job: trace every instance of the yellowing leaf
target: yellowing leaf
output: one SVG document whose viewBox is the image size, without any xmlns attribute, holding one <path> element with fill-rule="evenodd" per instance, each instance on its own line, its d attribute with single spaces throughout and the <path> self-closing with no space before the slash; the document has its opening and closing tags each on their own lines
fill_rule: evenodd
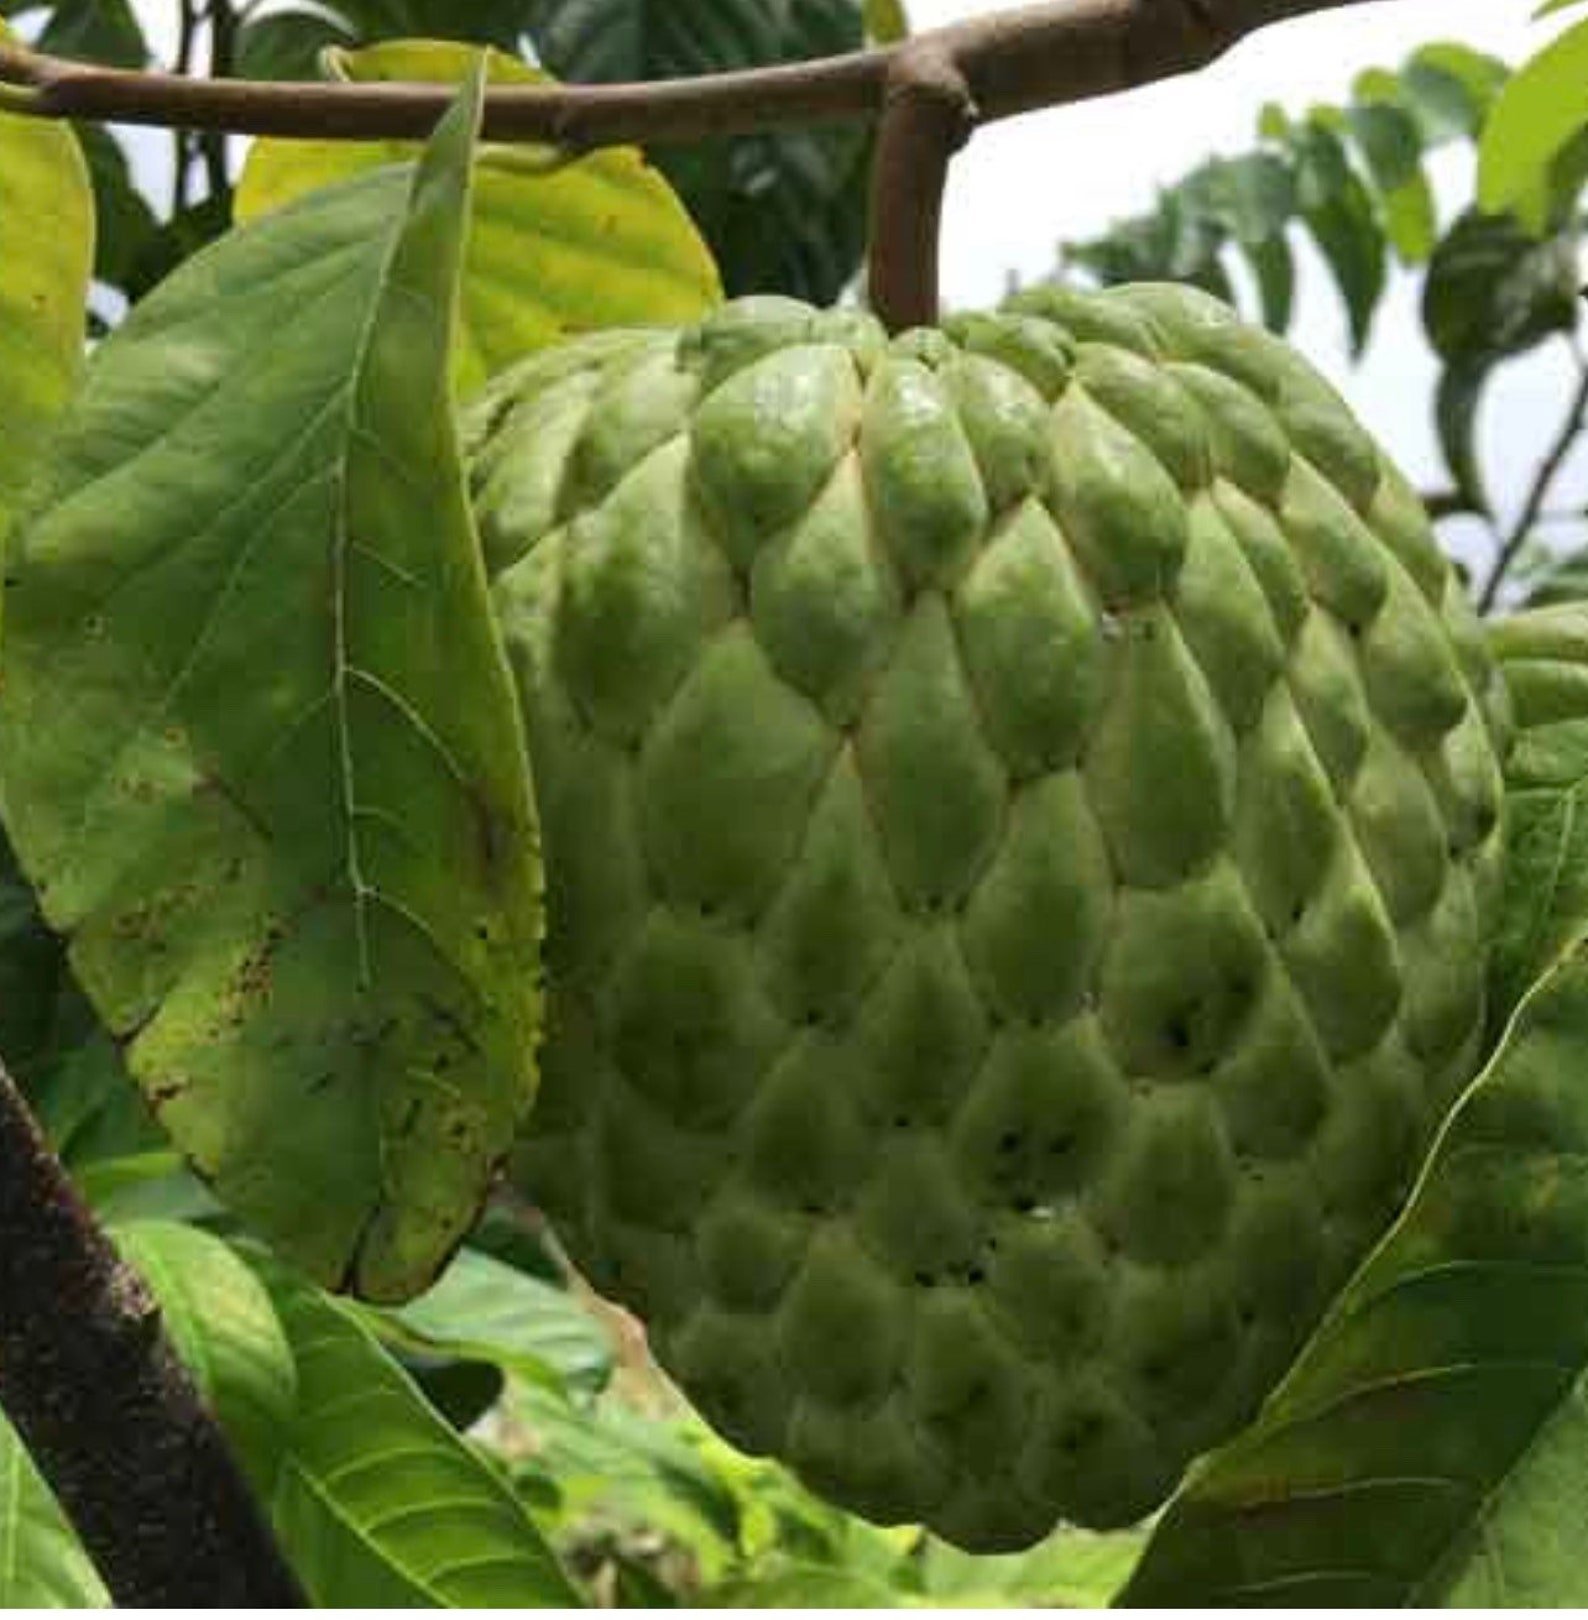
<svg viewBox="0 0 1588 1620">
<path fill-rule="evenodd" d="M 609 149 L 560 166 L 549 166 L 547 149 L 486 143 L 480 151 L 464 283 L 458 366 L 459 391 L 466 393 L 525 353 L 589 330 L 618 325 L 685 323 L 694 319 L 722 298 L 715 264 L 686 212 L 668 184 L 635 149 Z M 252 149 L 237 191 L 238 218 L 255 218 L 308 191 L 370 168 L 412 160 L 413 144 L 261 140 Z M 459 81 L 478 54 L 465 46 L 429 41 L 399 41 L 345 53 L 338 60 L 354 81 Z M 549 77 L 501 53 L 491 52 L 492 83 L 550 83 Z"/>
</svg>

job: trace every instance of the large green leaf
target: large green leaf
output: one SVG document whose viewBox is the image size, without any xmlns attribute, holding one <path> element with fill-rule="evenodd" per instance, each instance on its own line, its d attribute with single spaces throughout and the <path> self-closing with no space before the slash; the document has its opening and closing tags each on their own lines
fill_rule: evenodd
<svg viewBox="0 0 1588 1620">
<path fill-rule="evenodd" d="M 19 539 L 3 655 L 0 750 L 7 822 L 51 924 L 71 936 L 74 966 L 168 1130 L 229 1205 L 319 1277 L 390 1299 L 422 1289 L 469 1225 L 532 1095 L 540 902 L 533 811 L 515 698 L 493 624 L 457 456 L 447 376 L 478 85 L 441 127 L 416 176 L 382 170 L 306 200 L 190 260 L 103 346 L 58 458 L 47 507 Z"/>
<path fill-rule="evenodd" d="M 1519 731 L 1507 763 L 1508 862 L 1506 903 L 1493 972 L 1496 1005 L 1508 1011 L 1534 982 L 1588 927 L 1588 603 L 1576 602 L 1519 613 L 1495 621 L 1487 628 L 1490 648 L 1502 667 Z"/>
<path fill-rule="evenodd" d="M 148 1283 L 160 1305 L 164 1326 L 177 1352 L 192 1373 L 256 1490 L 268 1500 L 279 1474 L 286 1437 L 297 1407 L 297 1377 L 293 1354 L 264 1284 L 225 1242 L 196 1228 L 170 1221 L 147 1220 L 117 1225 L 110 1233 L 120 1252 Z"/>
<path fill-rule="evenodd" d="M 658 148 L 653 158 L 673 182 L 713 249 L 728 293 L 781 292 L 824 304 L 834 301 L 854 277 L 864 246 L 865 206 L 861 192 L 869 165 L 870 139 L 860 129 L 839 127 Z M 530 30 L 542 62 L 564 79 L 587 82 L 653 80 L 755 67 L 856 50 L 866 41 L 861 0 L 803 0 L 770 4 L 765 0 L 530 0 Z"/>
<path fill-rule="evenodd" d="M 0 1415 L 0 1609 L 110 1608 L 110 1597 L 52 1495 L 11 1426 Z"/>
<path fill-rule="evenodd" d="M 481 1253 L 466 1249 L 458 1254 L 432 1290 L 396 1311 L 369 1312 L 377 1332 L 403 1348 L 428 1355 L 487 1362 L 523 1377 L 594 1392 L 604 1385 L 613 1367 L 610 1340 L 589 1312 L 567 1292 Z"/>
<path fill-rule="evenodd" d="M 1253 1428 L 1196 1466 L 1159 1525 L 1123 1600 L 1133 1605 L 1572 1606 L 1588 1602 L 1588 1566 L 1581 1558 L 1581 1505 L 1588 1493 L 1588 1092 L 1580 1080 L 1588 1050 L 1588 955 L 1579 939 L 1522 1003 L 1499 1052 L 1449 1120 L 1407 1211 L 1350 1285 Z"/>
<path fill-rule="evenodd" d="M 0 545 L 80 375 L 86 300 L 93 257 L 93 201 L 83 154 L 67 128 L 41 120 L 0 112 L 0 379 L 0 444 Z"/>
<path fill-rule="evenodd" d="M 297 1366 L 298 1400 L 273 1501 L 273 1519 L 285 1551 L 317 1607 L 553 1607 L 578 1605 L 575 1593 L 508 1483 L 428 1405 L 407 1375 L 384 1353 L 352 1307 L 270 1270 L 267 1275 Z"/>
<path fill-rule="evenodd" d="M 460 385 L 466 392 L 526 352 L 589 329 L 614 325 L 683 322 L 696 318 L 721 296 L 715 265 L 668 183 L 633 150 L 606 150 L 550 172 L 539 172 L 519 148 L 486 144 L 480 150 L 464 283 L 459 359 Z M 237 192 L 237 217 L 248 220 L 347 175 L 412 157 L 408 144 L 263 140 L 254 144 Z M 345 70 L 356 80 L 457 80 L 477 54 L 459 46 L 409 41 L 376 46 L 344 57 Z M 544 83 L 544 76 L 508 57 L 493 52 L 490 71 L 494 82 Z"/>
<path fill-rule="evenodd" d="M 1485 125 L 1480 146 L 1478 201 L 1491 214 L 1516 208 L 1536 234 L 1545 228 L 1550 174 L 1557 157 L 1588 122 L 1588 20 L 1575 25 L 1520 68 L 1499 95 Z"/>
</svg>

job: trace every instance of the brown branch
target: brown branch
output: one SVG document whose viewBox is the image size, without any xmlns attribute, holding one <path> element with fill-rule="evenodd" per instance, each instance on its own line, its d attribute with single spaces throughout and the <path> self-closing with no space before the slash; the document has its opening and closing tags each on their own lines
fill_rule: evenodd
<svg viewBox="0 0 1588 1620">
<path fill-rule="evenodd" d="M 678 142 L 823 122 L 873 120 L 882 114 L 894 58 L 921 48 L 951 62 L 964 77 L 982 123 L 1130 88 L 1200 68 L 1258 27 L 1365 0 L 1053 0 L 950 25 L 897 46 L 769 68 L 647 84 L 495 88 L 487 96 L 483 134 L 492 140 L 553 142 L 575 150 L 614 144 Z M 49 57 L 10 43 L 0 47 L 0 81 L 33 87 L 28 110 L 43 117 L 77 117 L 264 135 L 359 139 L 427 136 L 453 96 L 450 87 L 394 84 L 349 85 L 216 82 L 158 73 L 125 72 Z"/>
<path fill-rule="evenodd" d="M 13 1082 L 0 1066 L 0 1401 L 120 1607 L 305 1607 L 307 1602 L 281 1556 L 220 1431 L 161 1328 L 154 1300 L 97 1226 L 47 1147 Z"/>
<path fill-rule="evenodd" d="M 1557 435 L 1536 473 L 1520 514 L 1502 544 L 1478 600 L 1479 613 L 1488 613 L 1495 607 L 1502 587 L 1523 547 L 1539 520 L 1554 484 L 1573 448 L 1588 426 L 1588 357 L 1577 351 L 1578 382 Z"/>
<path fill-rule="evenodd" d="M 943 197 L 951 158 L 972 133 L 977 113 L 965 78 L 951 57 L 927 44 L 898 51 L 891 59 L 873 170 L 870 230 L 869 287 L 871 307 L 891 332 L 934 324 L 938 315 L 938 248 Z"/>
</svg>

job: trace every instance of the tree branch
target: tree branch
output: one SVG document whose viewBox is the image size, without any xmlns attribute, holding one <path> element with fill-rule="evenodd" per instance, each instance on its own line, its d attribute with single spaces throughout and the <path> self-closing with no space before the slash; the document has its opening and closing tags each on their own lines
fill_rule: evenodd
<svg viewBox="0 0 1588 1620">
<path fill-rule="evenodd" d="M 306 1607 L 306 1600 L 285 1564 L 213 1417 L 168 1343 L 153 1299 L 99 1229 L 44 1142 L 15 1085 L 0 1066 L 0 1403 L 73 1524 L 119 1607 Z"/>
<path fill-rule="evenodd" d="M 983 123 L 1138 86 L 1202 67 L 1258 27 L 1365 0 L 1054 0 L 953 24 L 896 46 L 794 64 L 657 83 L 493 89 L 487 97 L 483 134 L 497 141 L 550 141 L 575 151 L 613 144 L 679 142 L 825 122 L 874 120 L 884 109 L 895 57 L 922 48 L 950 62 L 962 74 Z M 32 87 L 29 110 L 38 116 L 84 118 L 264 135 L 359 139 L 426 137 L 453 96 L 450 86 L 387 84 L 349 85 L 218 82 L 92 66 L 0 44 L 0 80 Z"/>
<path fill-rule="evenodd" d="M 938 316 L 938 248 L 943 197 L 951 158 L 972 133 L 977 113 L 967 82 L 953 60 L 928 45 L 914 45 L 891 58 L 872 177 L 869 273 L 871 307 L 891 332 L 934 324 Z"/>
<path fill-rule="evenodd" d="M 1536 473 L 1520 515 L 1501 546 L 1478 600 L 1478 612 L 1486 613 L 1492 610 L 1510 570 L 1540 518 L 1556 479 L 1576 442 L 1588 426 L 1588 357 L 1577 351 L 1578 383 L 1559 431 Z"/>
</svg>

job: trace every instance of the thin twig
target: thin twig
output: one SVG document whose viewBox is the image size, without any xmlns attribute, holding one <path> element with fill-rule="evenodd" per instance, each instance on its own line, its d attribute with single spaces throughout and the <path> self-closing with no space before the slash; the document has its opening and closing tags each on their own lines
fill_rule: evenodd
<svg viewBox="0 0 1588 1620">
<path fill-rule="evenodd" d="M 935 323 L 938 315 L 938 247 L 943 199 L 951 157 L 970 137 L 977 114 L 966 80 L 951 58 L 930 47 L 919 45 L 896 54 L 891 63 L 872 176 L 869 272 L 869 292 L 872 309 L 892 332 Z"/>
<path fill-rule="evenodd" d="M 280 1553 L 216 1423 L 168 1342 L 151 1294 L 115 1251 L 49 1151 L 18 1090 L 0 1068 L 0 1401 L 120 1607 L 304 1607 L 305 1599 Z"/>
<path fill-rule="evenodd" d="M 213 81 L 231 77 L 235 63 L 236 18 L 227 0 L 209 0 L 207 14 L 210 33 L 210 53 L 209 76 Z M 228 160 L 228 133 L 223 130 L 206 130 L 201 137 L 200 144 L 205 167 L 210 198 L 226 197 L 231 188 Z"/>
<path fill-rule="evenodd" d="M 982 123 L 1130 88 L 1203 67 L 1247 34 L 1269 24 L 1365 0 L 1054 0 L 956 23 L 897 46 L 767 68 L 658 83 L 492 89 L 487 98 L 483 134 L 493 140 L 552 142 L 574 150 L 631 142 L 678 142 L 823 122 L 874 120 L 882 113 L 892 59 L 903 50 L 924 47 L 949 59 L 964 77 Z M 124 72 L 51 57 L 8 43 L 0 47 L 0 79 L 35 87 L 39 93 L 31 110 L 42 116 L 99 118 L 126 123 L 224 130 L 247 134 L 351 139 L 418 138 L 427 135 L 452 98 L 451 87 L 404 84 L 328 85 L 195 80 L 169 74 Z"/>
<path fill-rule="evenodd" d="M 1575 444 L 1588 426 L 1588 357 L 1574 347 L 1578 373 L 1578 382 L 1559 432 L 1538 468 L 1519 516 L 1500 548 L 1478 601 L 1479 611 L 1484 614 L 1492 610 L 1510 570 L 1540 519 L 1553 486 Z"/>
</svg>

